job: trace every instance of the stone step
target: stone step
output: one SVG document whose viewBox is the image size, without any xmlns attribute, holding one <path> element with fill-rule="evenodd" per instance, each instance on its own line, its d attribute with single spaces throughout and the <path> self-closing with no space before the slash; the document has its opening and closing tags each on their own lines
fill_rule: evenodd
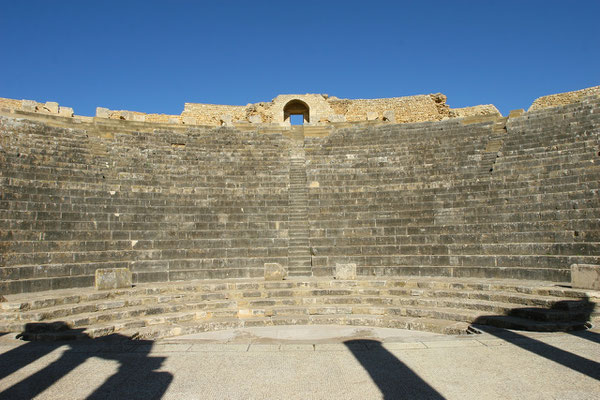
<svg viewBox="0 0 600 400">
<path fill-rule="evenodd" d="M 586 326 L 580 322 L 558 323 L 542 323 L 516 317 L 496 316 L 477 316 L 473 325 L 461 320 L 474 318 L 460 313 L 443 310 L 410 312 L 405 315 L 354 314 L 336 313 L 332 309 L 323 314 L 293 314 L 290 308 L 288 313 L 257 318 L 252 316 L 245 318 L 221 317 L 197 319 L 196 315 L 181 313 L 167 316 L 153 324 L 147 325 L 138 320 L 125 320 L 115 324 L 106 324 L 81 330 L 70 330 L 63 325 L 41 324 L 23 332 L 22 338 L 28 340 L 60 340 L 81 339 L 89 337 L 99 337 L 117 332 L 121 335 L 137 339 L 154 339 L 224 329 L 247 327 L 287 325 L 311 325 L 326 324 L 389 327 L 393 328 L 422 330 L 453 335 L 480 332 L 477 326 L 483 323 L 507 329 L 514 329 L 544 331 L 569 330 Z M 436 318 L 432 316 L 440 316 L 443 318 Z"/>
<path fill-rule="evenodd" d="M 549 301 L 582 298 L 596 293 L 595 297 L 600 297 L 597 292 L 560 287 L 552 282 L 545 282 L 468 278 L 443 278 L 432 276 L 419 278 L 418 277 L 382 277 L 371 279 L 362 278 L 356 281 L 331 281 L 321 278 L 308 280 L 304 282 L 268 282 L 249 279 L 235 280 L 202 280 L 187 282 L 178 282 L 150 284 L 140 284 L 133 288 L 104 291 L 97 291 L 91 288 L 66 289 L 46 292 L 6 295 L 7 301 L 0 303 L 1 312 L 23 312 L 64 305 L 70 305 L 90 302 L 94 304 L 106 301 L 110 302 L 129 297 L 168 296 L 175 294 L 194 294 L 199 292 L 204 296 L 221 296 L 227 292 L 240 293 L 241 290 L 262 288 L 271 296 L 279 297 L 283 288 L 289 296 L 289 289 L 312 290 L 322 287 L 346 288 L 340 293 L 349 294 L 355 288 L 367 288 L 372 287 L 378 290 L 394 290 L 393 295 L 404 296 L 414 295 L 413 290 L 420 290 L 419 295 L 427 294 L 431 289 L 434 296 L 449 297 L 466 297 L 474 299 L 492 300 L 544 307 L 552 307 L 555 303 Z M 211 297 L 206 299 L 218 300 L 223 297 Z M 523 304 L 519 299 L 526 299 Z"/>
<path fill-rule="evenodd" d="M 432 318 L 455 321 L 484 323 L 487 317 L 492 325 L 511 328 L 505 325 L 498 325 L 497 320 L 504 324 L 508 321 L 519 322 L 520 329 L 533 330 L 566 330 L 585 323 L 586 318 L 577 314 L 567 315 L 560 318 L 531 318 L 532 314 L 524 309 L 517 309 L 520 313 L 514 314 L 508 306 L 506 310 L 496 308 L 483 307 L 479 308 L 449 307 L 447 303 L 441 305 L 429 303 L 424 305 L 388 306 L 378 300 L 373 305 L 367 296 L 362 301 L 340 302 L 339 299 L 332 298 L 323 304 L 311 302 L 309 298 L 299 298 L 301 304 L 291 305 L 290 300 L 283 300 L 283 306 L 279 305 L 282 300 L 278 301 L 270 299 L 250 300 L 231 308 L 232 302 L 227 309 L 220 309 L 213 311 L 202 308 L 201 312 L 196 311 L 194 304 L 186 303 L 188 309 L 193 308 L 194 312 L 171 305 L 160 308 L 149 308 L 146 313 L 127 312 L 105 313 L 94 317 L 84 314 L 75 318 L 68 318 L 41 324 L 37 323 L 4 325 L 3 329 L 34 330 L 31 326 L 44 327 L 62 324 L 70 328 L 93 324 L 95 320 L 102 324 L 116 319 L 123 321 L 130 320 L 140 326 L 146 326 L 168 322 L 212 318 L 230 318 L 248 316 L 272 316 L 276 317 L 296 315 L 341 315 L 364 314 L 384 316 L 407 316 L 423 318 Z M 535 309 L 530 312 L 551 314 L 557 316 L 554 310 Z M 127 327 L 127 323 L 120 322 L 122 326 Z M 159 315 L 159 310 L 166 315 Z M 495 315 L 488 315 L 493 310 Z M 503 314 L 509 314 L 507 318 Z M 379 299 L 375 297 L 370 300 Z"/>
<path fill-rule="evenodd" d="M 167 324 L 128 329 L 121 332 L 122 335 L 133 338 L 150 340 L 174 336 L 197 333 L 214 330 L 247 327 L 278 326 L 299 324 L 322 325 L 332 325 L 376 326 L 403 329 L 421 330 L 447 334 L 463 334 L 467 332 L 468 324 L 439 320 L 398 317 L 391 319 L 382 319 L 367 315 L 334 315 L 326 316 L 316 315 L 308 317 L 301 315 L 299 316 L 290 316 L 265 318 L 225 319 L 203 321 L 185 322 L 174 324 Z"/>
</svg>

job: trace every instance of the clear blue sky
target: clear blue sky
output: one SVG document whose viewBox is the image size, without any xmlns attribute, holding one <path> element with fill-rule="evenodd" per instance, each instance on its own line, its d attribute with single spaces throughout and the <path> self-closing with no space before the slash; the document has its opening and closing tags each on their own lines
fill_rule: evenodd
<svg viewBox="0 0 600 400">
<path fill-rule="evenodd" d="M 0 4 L 0 36 L 3 46 L 0 55 L 0 97 L 53 101 L 74 108 L 77 115 L 94 115 L 96 106 L 179 115 L 185 102 L 245 105 L 251 102 L 268 101 L 282 93 L 326 93 L 342 98 L 379 98 L 443 92 L 453 108 L 493 102 L 505 116 L 511 109 L 526 108 L 539 96 L 600 85 L 600 1 L 383 1 L 178 1 L 31 1 L 3 0 Z"/>
</svg>

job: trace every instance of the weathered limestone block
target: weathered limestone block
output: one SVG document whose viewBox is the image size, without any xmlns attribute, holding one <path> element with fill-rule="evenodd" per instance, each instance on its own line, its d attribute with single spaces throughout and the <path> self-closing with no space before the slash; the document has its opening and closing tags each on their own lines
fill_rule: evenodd
<svg viewBox="0 0 600 400">
<path fill-rule="evenodd" d="M 370 121 L 376 120 L 378 117 L 378 113 L 376 112 L 368 112 L 366 113 L 367 117 L 367 120 Z"/>
<path fill-rule="evenodd" d="M 600 265 L 586 264 L 571 264 L 571 284 L 573 288 L 579 288 L 596 290 L 600 290 Z"/>
<path fill-rule="evenodd" d="M 395 113 L 393 110 L 387 110 L 383 112 L 383 120 L 389 122 L 395 123 L 396 122 Z"/>
<path fill-rule="evenodd" d="M 97 107 L 96 110 L 96 117 L 101 118 L 109 118 L 110 114 L 110 110 L 106 108 L 101 107 Z"/>
<path fill-rule="evenodd" d="M 346 118 L 345 115 L 338 114 L 334 114 L 329 116 L 329 122 L 335 123 L 338 122 L 346 122 Z"/>
<path fill-rule="evenodd" d="M 171 124 L 180 124 L 181 122 L 180 118 L 174 117 L 172 117 L 168 119 L 168 123 Z"/>
<path fill-rule="evenodd" d="M 233 126 L 233 118 L 231 114 L 224 114 L 219 117 L 221 125 L 224 126 L 229 127 Z"/>
<path fill-rule="evenodd" d="M 334 279 L 343 280 L 352 280 L 356 279 L 356 263 L 343 264 L 337 263 L 335 271 Z"/>
<path fill-rule="evenodd" d="M 182 120 L 183 120 L 183 124 L 188 125 L 195 125 L 196 123 L 196 118 L 194 117 L 183 117 Z"/>
<path fill-rule="evenodd" d="M 272 281 L 283 280 L 286 275 L 285 268 L 281 264 L 277 263 L 264 263 L 265 273 L 265 280 Z"/>
<path fill-rule="evenodd" d="M 44 109 L 48 112 L 55 114 L 58 114 L 59 112 L 59 104 L 56 102 L 46 102 L 44 106 Z"/>
<path fill-rule="evenodd" d="M 143 114 L 137 114 L 133 113 L 132 116 L 132 120 L 138 122 L 145 122 L 145 117 L 147 117 Z"/>
<path fill-rule="evenodd" d="M 263 118 L 259 115 L 252 115 L 248 117 L 248 121 L 251 123 L 255 124 L 259 124 L 263 122 L 262 119 Z"/>
<path fill-rule="evenodd" d="M 73 117 L 74 113 L 74 112 L 73 108 L 60 106 L 59 111 L 59 115 L 62 116 L 69 117 Z"/>
<path fill-rule="evenodd" d="M 107 268 L 105 269 L 97 269 L 95 272 L 95 287 L 97 290 L 101 290 L 123 288 L 132 287 L 132 275 L 131 271 L 127 268 Z"/>
<path fill-rule="evenodd" d="M 24 100 L 26 99 L 22 100 L 21 106 L 24 111 L 35 112 L 37 109 L 37 104 L 35 101 L 31 100 Z"/>
<path fill-rule="evenodd" d="M 525 110 L 523 109 L 517 109 L 515 110 L 511 110 L 508 117 L 511 118 L 518 117 L 524 114 L 525 112 Z"/>
</svg>

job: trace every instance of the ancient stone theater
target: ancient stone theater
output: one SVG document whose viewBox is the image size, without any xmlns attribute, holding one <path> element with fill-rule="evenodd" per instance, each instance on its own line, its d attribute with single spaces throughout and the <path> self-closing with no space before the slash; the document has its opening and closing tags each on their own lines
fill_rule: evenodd
<svg viewBox="0 0 600 400">
<path fill-rule="evenodd" d="M 115 333 L 134 338 L 156 338 L 237 327 L 316 324 L 373 326 L 423 330 L 451 334 L 478 333 L 478 325 L 540 331 L 585 329 L 600 321 L 600 313 L 594 308 L 600 297 L 600 86 L 536 99 L 528 111 L 516 110 L 504 117 L 492 104 L 452 109 L 442 94 L 376 99 L 342 99 L 322 94 L 280 95 L 271 101 L 239 106 L 186 103 L 180 116 L 98 108 L 95 117 L 76 116 L 72 108 L 53 103 L 0 98 L 0 332 L 15 332 L 34 340 L 98 337 Z"/>
</svg>

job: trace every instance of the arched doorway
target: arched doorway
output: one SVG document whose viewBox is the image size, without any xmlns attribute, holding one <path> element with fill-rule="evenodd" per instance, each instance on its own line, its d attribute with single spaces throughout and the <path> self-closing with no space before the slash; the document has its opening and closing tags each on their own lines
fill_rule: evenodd
<svg viewBox="0 0 600 400">
<path fill-rule="evenodd" d="M 309 106 L 305 102 L 295 99 L 290 101 L 285 105 L 283 109 L 284 117 L 284 123 L 292 123 L 292 116 L 302 116 L 298 119 L 301 123 L 293 123 L 296 124 L 310 123 L 309 110 Z"/>
</svg>

